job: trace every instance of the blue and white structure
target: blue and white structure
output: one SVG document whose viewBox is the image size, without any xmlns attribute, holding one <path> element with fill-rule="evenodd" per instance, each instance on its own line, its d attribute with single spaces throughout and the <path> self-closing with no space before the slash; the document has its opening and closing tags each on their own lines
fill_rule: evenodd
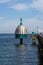
<svg viewBox="0 0 43 65">
<path fill-rule="evenodd" d="M 20 38 L 20 44 L 22 44 L 22 42 L 23 38 L 27 38 L 28 34 L 26 27 L 22 24 L 22 17 L 20 20 L 20 23 L 17 27 L 15 31 L 15 38 Z"/>
</svg>

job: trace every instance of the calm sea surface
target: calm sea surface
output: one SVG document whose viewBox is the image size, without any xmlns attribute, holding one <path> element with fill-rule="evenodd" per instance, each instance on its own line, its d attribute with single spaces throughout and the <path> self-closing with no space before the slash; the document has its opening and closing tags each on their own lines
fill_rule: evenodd
<svg viewBox="0 0 43 65">
<path fill-rule="evenodd" d="M 29 34 L 28 38 L 23 40 L 23 45 L 20 45 L 20 40 L 19 39 L 15 39 L 15 35 L 13 34 L 0 34 L 0 65 L 43 65 L 43 51 L 39 51 L 38 44 L 38 42 L 36 42 L 36 45 L 32 45 L 32 41 L 30 36 Z"/>
</svg>

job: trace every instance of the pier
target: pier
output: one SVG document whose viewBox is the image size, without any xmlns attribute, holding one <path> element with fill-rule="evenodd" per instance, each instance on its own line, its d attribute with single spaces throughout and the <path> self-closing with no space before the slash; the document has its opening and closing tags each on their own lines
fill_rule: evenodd
<svg viewBox="0 0 43 65">
<path fill-rule="evenodd" d="M 43 36 L 37 35 L 37 37 L 39 44 L 40 48 L 43 48 Z"/>
</svg>

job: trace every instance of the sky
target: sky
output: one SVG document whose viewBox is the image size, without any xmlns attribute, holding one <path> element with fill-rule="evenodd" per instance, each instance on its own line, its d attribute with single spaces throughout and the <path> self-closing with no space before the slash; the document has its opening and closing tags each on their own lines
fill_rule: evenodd
<svg viewBox="0 0 43 65">
<path fill-rule="evenodd" d="M 37 28 L 43 30 L 43 0 L 0 0 L 0 33 L 15 33 L 15 31 L 17 27 L 20 23 L 20 18 L 22 18 L 22 23 L 23 21 L 24 27 L 25 25 L 28 31 L 28 33 L 34 32 L 33 31 L 37 33 Z"/>
</svg>

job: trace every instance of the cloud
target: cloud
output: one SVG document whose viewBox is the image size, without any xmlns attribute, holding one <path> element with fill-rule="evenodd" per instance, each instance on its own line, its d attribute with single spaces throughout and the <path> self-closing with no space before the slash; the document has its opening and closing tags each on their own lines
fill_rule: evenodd
<svg viewBox="0 0 43 65">
<path fill-rule="evenodd" d="M 0 3 L 6 3 L 10 1 L 11 0 L 0 0 Z"/>
<path fill-rule="evenodd" d="M 43 33 L 43 29 L 38 29 L 39 34 L 40 33 Z"/>
<path fill-rule="evenodd" d="M 37 25 L 39 29 L 43 29 L 43 21 L 42 21 L 37 18 L 28 18 L 30 19 L 25 19 L 24 21 L 24 25 L 25 25 L 29 33 L 31 33 L 33 31 L 37 33 Z"/>
<path fill-rule="evenodd" d="M 12 6 L 11 8 L 18 10 L 27 10 L 29 8 L 27 4 L 22 3 L 18 3 L 18 4 Z"/>
<path fill-rule="evenodd" d="M 7 20 L 0 23 L 0 33 L 15 33 L 15 30 L 16 28 L 19 24 L 17 20 Z"/>
<path fill-rule="evenodd" d="M 33 3 L 32 1 L 31 7 L 36 9 L 40 11 L 43 11 L 43 0 L 33 0 Z"/>
<path fill-rule="evenodd" d="M 43 0 L 32 0 L 34 1 L 29 4 L 23 3 L 18 3 L 10 7 L 11 8 L 18 10 L 27 10 L 31 8 L 34 8 L 40 11 L 43 11 Z"/>
<path fill-rule="evenodd" d="M 24 19 L 23 21 L 23 25 L 26 26 L 26 27 L 28 31 L 28 33 L 31 33 L 33 31 L 37 32 L 37 24 L 39 28 L 39 29 L 43 29 L 43 21 L 40 20 L 36 18 L 32 18 L 28 19 Z M 17 26 L 18 26 L 20 22 L 19 23 L 17 19 L 15 20 L 8 20 L 4 21 L 1 23 L 0 24 L 0 33 L 15 33 L 15 30 Z"/>
<path fill-rule="evenodd" d="M 0 17 L 0 19 L 4 19 L 4 17 Z"/>
</svg>

